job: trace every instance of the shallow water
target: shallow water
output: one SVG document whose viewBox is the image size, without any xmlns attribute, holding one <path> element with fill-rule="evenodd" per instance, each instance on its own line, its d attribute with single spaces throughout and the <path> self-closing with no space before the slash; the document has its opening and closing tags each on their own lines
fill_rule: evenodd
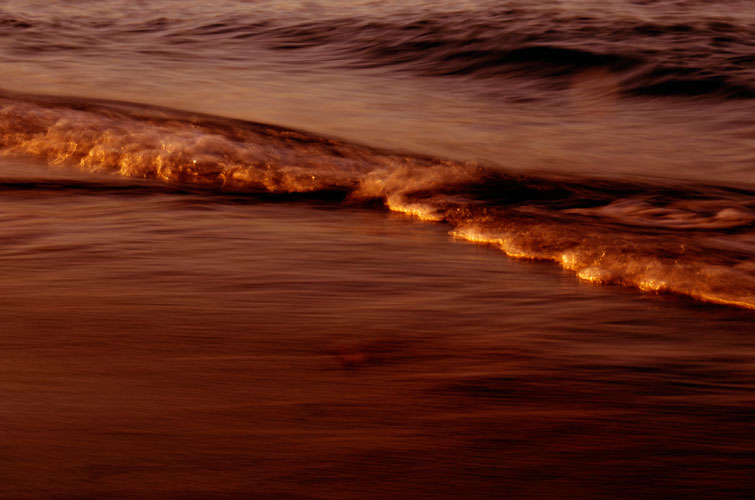
<svg viewBox="0 0 755 500">
<path fill-rule="evenodd" d="M 753 494 L 755 270 L 755 112 L 752 67 L 755 13 L 749 2 L 612 1 L 608 2 L 242 2 L 4 2 L 0 7 L 0 327 L 0 499 L 409 498 L 742 498 Z"/>
<path fill-rule="evenodd" d="M 344 209 L 330 201 L 277 202 L 119 183 L 106 193 L 57 178 L 66 188 L 5 193 L 3 200 L 2 349 L 3 457 L 0 461 L 4 498 L 301 498 L 490 497 L 539 498 L 557 491 L 557 498 L 732 498 L 750 491 L 755 343 L 749 335 L 753 314 L 724 307 L 697 305 L 681 299 L 589 285 L 553 265 L 512 261 L 493 249 L 453 242 L 443 224 L 423 224 L 408 217 L 358 208 Z"/>
</svg>

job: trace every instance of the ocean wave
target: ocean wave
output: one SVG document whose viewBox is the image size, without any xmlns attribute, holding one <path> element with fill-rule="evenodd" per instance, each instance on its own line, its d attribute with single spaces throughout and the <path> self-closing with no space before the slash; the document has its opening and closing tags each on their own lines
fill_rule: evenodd
<svg viewBox="0 0 755 500">
<path fill-rule="evenodd" d="M 512 257 L 556 262 L 587 282 L 620 284 L 655 293 L 676 293 L 711 302 L 755 309 L 755 192 L 745 188 L 705 185 L 678 185 L 661 182 L 513 175 L 496 166 L 449 161 L 433 157 L 386 151 L 286 128 L 129 103 L 73 98 L 26 96 L 7 93 L 0 96 L 0 154 L 29 155 L 44 159 L 51 165 L 162 183 L 160 189 L 202 189 L 208 192 L 272 196 L 323 195 L 345 203 L 369 204 L 377 202 L 389 209 L 424 220 L 448 223 L 455 238 L 492 245 Z M 21 190 L 55 193 L 99 189 L 90 182 L 34 181 L 2 181 L 0 191 Z M 142 193 L 117 185 L 102 190 L 111 193 Z"/>
<path fill-rule="evenodd" d="M 459 12 L 408 10 L 361 17 L 329 13 L 321 18 L 306 10 L 285 15 L 277 11 L 253 11 L 240 14 L 217 14 L 208 19 L 174 14 L 131 18 L 92 16 L 34 18 L 18 13 L 0 13 L 1 36 L 8 42 L 2 52 L 8 57 L 39 57 L 45 54 L 70 54 L 89 57 L 150 57 L 157 65 L 167 61 L 211 61 L 232 64 L 264 58 L 295 65 L 325 64 L 345 69 L 378 68 L 428 77 L 460 77 L 485 80 L 515 78 L 535 81 L 545 87 L 566 88 L 571 77 L 586 70 L 599 68 L 612 73 L 621 91 L 630 95 L 687 96 L 713 95 L 728 98 L 754 98 L 755 94 L 752 45 L 755 40 L 755 26 L 750 18 L 724 20 L 710 13 L 664 20 L 640 15 L 573 12 L 552 6 L 506 8 L 492 6 Z"/>
</svg>

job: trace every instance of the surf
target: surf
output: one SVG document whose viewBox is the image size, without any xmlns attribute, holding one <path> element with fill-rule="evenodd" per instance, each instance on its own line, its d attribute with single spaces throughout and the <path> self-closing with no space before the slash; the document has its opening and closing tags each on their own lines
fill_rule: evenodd
<svg viewBox="0 0 755 500">
<path fill-rule="evenodd" d="M 377 148 L 279 126 L 134 103 L 70 97 L 35 96 L 4 92 L 0 97 L 0 154 L 41 158 L 53 168 L 74 169 L 89 174 L 107 175 L 177 188 L 188 187 L 218 193 L 277 196 L 333 194 L 341 203 L 372 205 L 430 222 L 448 224 L 455 239 L 496 247 L 510 257 L 554 262 L 589 283 L 628 286 L 650 293 L 673 293 L 712 303 L 755 309 L 755 266 L 751 263 L 755 248 L 755 191 L 745 187 L 612 179 L 513 174 L 500 165 L 456 161 Z M 0 189 L 55 190 L 57 184 L 4 182 Z"/>
</svg>

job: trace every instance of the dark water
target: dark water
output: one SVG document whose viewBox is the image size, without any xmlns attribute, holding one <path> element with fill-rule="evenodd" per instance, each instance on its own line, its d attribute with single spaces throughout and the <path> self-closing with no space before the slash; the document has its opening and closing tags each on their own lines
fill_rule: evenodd
<svg viewBox="0 0 755 500">
<path fill-rule="evenodd" d="M 0 499 L 165 498 L 743 498 L 754 492 L 755 227 L 755 7 L 745 1 L 357 2 L 160 2 L 0 2 L 0 341 Z"/>
</svg>

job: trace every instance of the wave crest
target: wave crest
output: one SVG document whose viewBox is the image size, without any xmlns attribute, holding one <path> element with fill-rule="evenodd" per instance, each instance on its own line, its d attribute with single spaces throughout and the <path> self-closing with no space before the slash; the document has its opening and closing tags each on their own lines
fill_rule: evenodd
<svg viewBox="0 0 755 500">
<path fill-rule="evenodd" d="M 24 154 L 43 158 L 53 165 L 75 166 L 80 170 L 237 192 L 300 193 L 339 191 L 349 203 L 380 200 L 387 208 L 429 221 L 444 221 L 452 226 L 452 234 L 459 239 L 493 245 L 511 257 L 554 261 L 588 282 L 621 284 L 654 293 L 665 292 L 680 294 L 711 302 L 755 309 L 755 266 L 751 265 L 755 247 L 755 193 L 741 189 L 707 186 L 673 186 L 581 179 L 553 179 L 509 175 L 498 168 L 385 151 L 279 127 L 127 103 L 6 94 L 0 97 L 0 154 Z"/>
</svg>

